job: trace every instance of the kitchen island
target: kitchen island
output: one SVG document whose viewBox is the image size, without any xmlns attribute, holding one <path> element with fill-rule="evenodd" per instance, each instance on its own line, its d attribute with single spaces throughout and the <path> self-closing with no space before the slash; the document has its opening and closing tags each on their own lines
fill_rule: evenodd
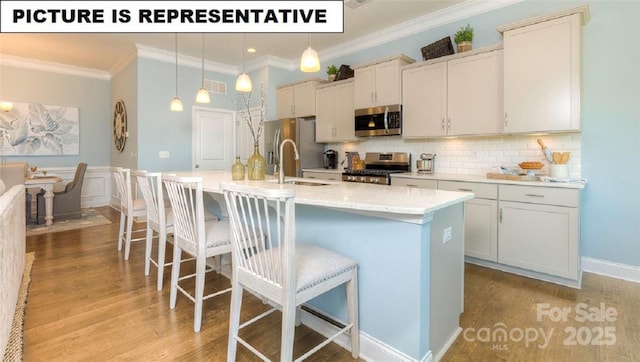
<svg viewBox="0 0 640 362">
<path fill-rule="evenodd" d="M 177 174 L 203 177 L 203 189 L 223 206 L 220 184 L 233 182 L 266 188 L 292 188 L 296 190 L 296 239 L 324 247 L 355 259 L 359 265 L 359 309 L 362 358 L 376 361 L 425 361 L 442 355 L 460 332 L 459 317 L 463 309 L 464 201 L 473 198 L 473 193 L 422 189 L 399 186 L 382 187 L 368 184 L 333 182 L 318 186 L 285 184 L 280 186 L 275 180 L 255 181 L 232 181 L 230 172 L 212 171 L 196 171 Z M 309 302 L 307 307 L 333 320 L 346 321 L 347 317 L 344 291 L 339 288 Z M 302 322 L 322 333 L 328 323 L 310 313 L 303 313 Z M 337 341 L 340 345 L 349 346 L 345 337 Z"/>
</svg>

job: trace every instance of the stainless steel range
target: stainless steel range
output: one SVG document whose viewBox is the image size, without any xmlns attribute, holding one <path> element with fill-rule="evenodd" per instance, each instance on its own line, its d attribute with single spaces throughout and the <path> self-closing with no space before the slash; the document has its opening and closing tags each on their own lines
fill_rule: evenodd
<svg viewBox="0 0 640 362">
<path fill-rule="evenodd" d="M 390 174 L 406 172 L 410 171 L 411 167 L 411 157 L 410 153 L 404 153 L 393 152 L 389 153 L 365 153 L 365 169 L 356 170 L 348 169 L 342 173 L 342 181 L 390 185 Z"/>
</svg>

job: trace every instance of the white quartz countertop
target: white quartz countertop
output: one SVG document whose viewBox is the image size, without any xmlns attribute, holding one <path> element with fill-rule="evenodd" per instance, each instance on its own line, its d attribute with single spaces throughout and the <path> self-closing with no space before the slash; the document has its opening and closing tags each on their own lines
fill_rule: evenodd
<svg viewBox="0 0 640 362">
<path fill-rule="evenodd" d="M 482 175 L 473 175 L 451 174 L 438 173 L 428 174 L 413 172 L 408 172 L 406 173 L 398 173 L 390 175 L 393 178 L 406 178 L 415 179 L 451 181 L 474 182 L 482 183 L 503 184 L 528 186 L 545 187 L 580 189 L 585 187 L 585 182 L 554 182 L 532 181 L 526 181 L 508 180 L 488 178 Z"/>
<path fill-rule="evenodd" d="M 236 183 L 271 189 L 292 188 L 296 190 L 296 204 L 309 205 L 348 210 L 409 215 L 424 215 L 473 198 L 475 194 L 468 192 L 458 192 L 397 186 L 386 186 L 358 183 L 353 183 L 333 181 L 322 181 L 330 184 L 321 186 L 308 186 L 287 184 L 279 185 L 276 179 L 269 175 L 265 181 L 232 181 L 231 172 L 221 171 L 184 171 L 180 172 L 168 172 L 184 176 L 203 176 L 203 188 L 205 192 L 221 193 L 221 183 Z M 309 179 L 288 177 L 287 180 L 311 181 Z"/>
</svg>

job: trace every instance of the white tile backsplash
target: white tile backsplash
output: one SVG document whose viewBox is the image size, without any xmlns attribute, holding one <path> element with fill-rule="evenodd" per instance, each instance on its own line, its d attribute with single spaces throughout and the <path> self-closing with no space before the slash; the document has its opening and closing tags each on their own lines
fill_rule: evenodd
<svg viewBox="0 0 640 362">
<path fill-rule="evenodd" d="M 395 136 L 366 138 L 363 142 L 353 143 L 332 143 L 327 145 L 327 149 L 333 149 L 339 152 L 341 163 L 345 158 L 345 151 L 358 151 L 363 159 L 366 152 L 411 152 L 412 166 L 412 171 L 416 171 L 415 162 L 421 153 L 435 153 L 435 171 L 442 173 L 483 175 L 496 166 L 517 167 L 518 163 L 525 161 L 540 161 L 546 165 L 541 171 L 548 171 L 549 162 L 544 156 L 536 140 L 540 137 L 551 151 L 562 152 L 571 151 L 571 156 L 568 163 L 571 178 L 581 178 L 581 134 L 555 134 L 553 135 L 476 137 L 443 139 L 407 140 Z"/>
</svg>

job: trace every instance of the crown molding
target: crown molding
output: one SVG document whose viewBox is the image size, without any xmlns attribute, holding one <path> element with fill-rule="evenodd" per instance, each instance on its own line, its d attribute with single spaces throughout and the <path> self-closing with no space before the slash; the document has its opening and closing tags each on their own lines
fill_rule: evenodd
<svg viewBox="0 0 640 362">
<path fill-rule="evenodd" d="M 319 57 L 322 59 L 332 59 L 368 49 L 392 41 L 400 39 L 431 29 L 491 11 L 523 1 L 524 0 L 494 0 L 490 1 L 476 0 L 470 0 L 465 2 L 457 4 L 439 11 L 422 16 L 368 35 L 360 38 L 356 39 L 319 51 Z"/>
<path fill-rule="evenodd" d="M 247 63 L 246 67 L 247 71 L 253 71 L 261 69 L 265 67 L 271 67 L 280 68 L 286 70 L 292 71 L 297 69 L 299 65 L 299 59 L 295 60 L 292 60 L 270 55 L 266 55 L 258 58 Z"/>
<path fill-rule="evenodd" d="M 42 61 L 34 59 L 24 58 L 10 55 L 0 54 L 0 65 L 11 66 L 19 68 L 69 75 L 92 78 L 103 80 L 110 80 L 111 76 L 110 72 L 98 70 L 51 62 Z"/>
<path fill-rule="evenodd" d="M 140 57 L 170 63 L 175 63 L 176 59 L 176 54 L 172 51 L 168 51 L 139 44 L 135 44 L 137 49 L 137 56 Z M 224 74 L 237 75 L 239 72 L 239 67 L 228 65 L 223 63 L 205 60 L 205 68 L 206 70 Z M 191 68 L 201 69 L 202 65 L 202 59 L 178 53 L 178 61 L 179 65 L 193 67 Z"/>
<path fill-rule="evenodd" d="M 134 47 L 132 47 L 127 54 L 120 59 L 116 64 L 109 69 L 109 73 L 113 76 L 117 74 L 121 71 L 131 63 L 137 59 L 137 49 Z"/>
</svg>

